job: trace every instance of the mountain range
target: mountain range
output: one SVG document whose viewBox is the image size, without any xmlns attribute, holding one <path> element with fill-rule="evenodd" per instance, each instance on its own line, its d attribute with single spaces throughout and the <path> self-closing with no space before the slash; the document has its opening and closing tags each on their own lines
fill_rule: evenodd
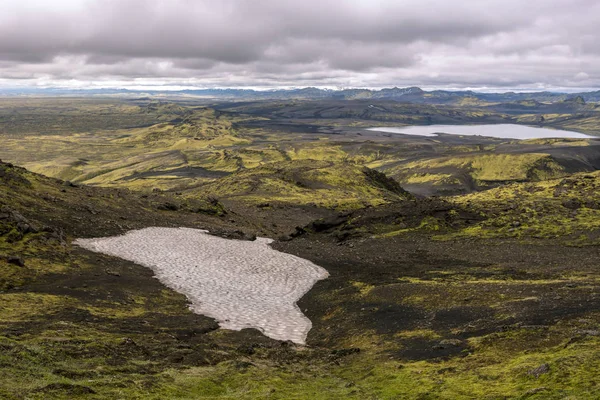
<svg viewBox="0 0 600 400">
<path fill-rule="evenodd" d="M 9 96 L 39 95 L 62 96 L 102 95 L 143 96 L 165 95 L 170 96 L 188 96 L 229 100 L 263 100 L 304 99 L 308 100 L 325 99 L 350 100 L 361 99 L 388 100 L 415 103 L 446 104 L 464 102 L 478 102 L 497 103 L 527 101 L 550 103 L 565 101 L 594 102 L 600 102 L 600 90 L 580 93 L 542 92 L 518 92 L 488 93 L 473 91 L 454 91 L 440 90 L 426 91 L 418 87 L 399 88 L 395 87 L 376 90 L 359 88 L 335 90 L 312 87 L 305 88 L 266 90 L 242 89 L 227 88 L 223 89 L 201 89 L 170 91 L 166 90 L 95 89 L 26 88 L 20 89 L 0 89 L 0 95 Z"/>
</svg>

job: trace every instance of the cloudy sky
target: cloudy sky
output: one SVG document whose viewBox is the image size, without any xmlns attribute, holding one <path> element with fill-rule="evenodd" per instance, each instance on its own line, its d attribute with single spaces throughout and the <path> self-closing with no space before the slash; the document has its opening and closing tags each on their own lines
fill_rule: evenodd
<svg viewBox="0 0 600 400">
<path fill-rule="evenodd" d="M 587 89 L 600 87 L 600 0 L 191 0 L 0 0 L 0 87 L 42 86 L 73 87 L 255 87 L 264 88 L 309 86 L 330 87 L 361 87 L 420 86 L 426 88 L 529 89 Z"/>
</svg>

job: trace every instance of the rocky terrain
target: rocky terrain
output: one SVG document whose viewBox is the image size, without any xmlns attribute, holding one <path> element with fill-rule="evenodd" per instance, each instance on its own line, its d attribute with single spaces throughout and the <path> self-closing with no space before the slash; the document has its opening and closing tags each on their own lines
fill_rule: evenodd
<svg viewBox="0 0 600 400">
<path fill-rule="evenodd" d="M 28 119 L 38 132 L 22 134 L 23 119 L 15 118 L 15 131 L 5 132 L 0 175 L 0 398 L 15 399 L 313 398 L 408 399 L 589 399 L 600 396 L 595 370 L 599 368 L 600 323 L 597 262 L 600 233 L 598 198 L 600 175 L 595 170 L 597 143 L 558 140 L 517 143 L 487 138 L 408 139 L 366 134 L 354 128 L 365 120 L 346 118 L 334 125 L 324 117 L 312 132 L 318 117 L 282 128 L 283 118 L 251 115 L 247 109 L 236 117 L 206 106 L 161 105 L 161 110 L 136 104 L 130 110 L 134 123 L 92 133 L 56 132 L 52 139 L 39 134 L 40 119 Z M 189 299 L 155 279 L 152 270 L 121 258 L 92 252 L 73 244 L 74 239 L 113 236 L 148 227 L 204 229 L 221 238 L 252 240 L 259 236 L 273 239 L 272 248 L 310 261 L 328 271 L 329 277 L 318 282 L 297 304 L 312 324 L 304 345 L 271 339 L 255 329 L 223 330 L 215 319 L 191 312 Z M 139 117 L 143 108 L 154 119 L 149 129 Z M 19 167 L 24 164 L 50 177 Z"/>
</svg>

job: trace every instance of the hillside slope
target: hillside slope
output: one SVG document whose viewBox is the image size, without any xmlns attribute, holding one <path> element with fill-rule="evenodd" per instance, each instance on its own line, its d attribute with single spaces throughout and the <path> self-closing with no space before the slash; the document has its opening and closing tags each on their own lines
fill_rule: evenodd
<svg viewBox="0 0 600 400">
<path fill-rule="evenodd" d="M 413 197 L 392 179 L 377 171 L 350 163 L 304 159 L 300 160 L 270 163 L 251 169 L 246 169 L 208 184 L 200 186 L 201 191 L 220 198 L 240 200 L 252 204 L 261 204 L 280 203 L 292 205 L 309 205 L 337 209 L 348 209 L 379 205 Z M 194 197 L 195 190 L 186 191 L 186 197 Z"/>
<path fill-rule="evenodd" d="M 414 199 L 389 179 L 351 165 L 314 162 L 305 164 L 277 165 L 231 177 L 231 191 L 236 184 L 255 183 L 263 196 L 276 193 L 263 181 L 271 175 L 281 182 L 307 182 L 301 192 L 279 193 L 289 205 L 243 206 L 234 210 L 209 198 L 202 200 L 200 187 L 194 195 L 154 192 L 148 195 L 127 190 L 81 186 L 43 176 L 0 162 L 0 395 L 3 399 L 84 399 L 298 398 L 415 399 L 526 398 L 597 397 L 600 393 L 594 379 L 599 359 L 600 301 L 598 295 L 597 246 L 566 247 L 560 240 L 539 237 L 531 244 L 527 236 L 502 235 L 504 226 L 483 229 L 483 224 L 524 214 L 520 206 L 543 204 L 549 215 L 594 212 L 598 174 L 572 176 L 562 180 L 502 187 L 482 198 Z M 92 253 L 71 245 L 72 238 L 119 234 L 127 230 L 147 226 L 184 226 L 210 229 L 215 234 L 250 240 L 259 227 L 277 235 L 278 211 L 310 210 L 294 202 L 308 197 L 311 191 L 329 190 L 329 196 L 364 192 L 374 199 L 389 195 L 389 203 L 343 212 L 321 209 L 323 216 L 272 245 L 277 249 L 306 258 L 327 269 L 331 277 L 318 283 L 298 303 L 313 325 L 305 348 L 272 340 L 249 328 L 238 332 L 219 329 L 213 319 L 190 313 L 185 298 L 161 285 L 146 268 L 112 257 Z M 563 202 L 574 196 L 587 200 L 583 203 Z M 242 203 L 249 190 L 243 185 L 239 192 Z M 264 213 L 260 224 L 254 219 L 257 212 Z M 575 233 L 591 226 L 580 225 Z"/>
</svg>

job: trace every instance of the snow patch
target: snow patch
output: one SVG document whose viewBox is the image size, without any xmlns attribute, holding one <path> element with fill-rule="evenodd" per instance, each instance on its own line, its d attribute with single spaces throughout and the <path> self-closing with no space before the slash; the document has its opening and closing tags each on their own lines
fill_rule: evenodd
<svg viewBox="0 0 600 400">
<path fill-rule="evenodd" d="M 222 328 L 236 330 L 255 327 L 269 337 L 279 340 L 288 340 L 301 344 L 305 343 L 307 333 L 312 327 L 311 321 L 301 312 L 296 303 L 316 282 L 329 276 L 327 271 L 307 260 L 270 248 L 271 239 L 258 238 L 254 241 L 231 240 L 210 235 L 205 231 L 187 228 L 167 228 L 153 227 L 129 232 L 121 236 L 89 239 L 78 239 L 74 243 L 89 250 L 125 259 L 152 269 L 159 280 L 167 286 L 187 296 L 191 303 L 190 307 L 193 312 L 215 318 Z"/>
</svg>

